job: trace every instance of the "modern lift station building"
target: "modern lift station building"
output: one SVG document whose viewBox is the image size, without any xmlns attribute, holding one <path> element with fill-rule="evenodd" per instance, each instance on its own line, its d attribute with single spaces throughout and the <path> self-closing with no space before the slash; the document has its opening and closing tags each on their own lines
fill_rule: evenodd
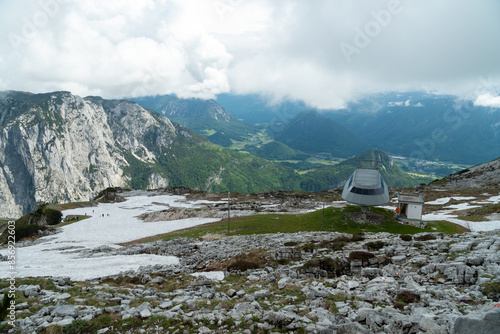
<svg viewBox="0 0 500 334">
<path fill-rule="evenodd" d="M 348 202 L 359 205 L 363 207 L 370 206 L 375 206 L 387 204 L 390 200 L 388 188 L 377 167 L 376 166 L 367 168 L 363 167 L 358 167 L 347 181 L 344 186 L 342 194 L 342 198 Z"/>
</svg>

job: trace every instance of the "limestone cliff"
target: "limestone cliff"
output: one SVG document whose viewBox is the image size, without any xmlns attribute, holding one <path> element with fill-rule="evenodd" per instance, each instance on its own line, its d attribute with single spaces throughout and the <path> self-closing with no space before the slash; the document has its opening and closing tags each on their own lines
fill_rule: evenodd
<svg viewBox="0 0 500 334">
<path fill-rule="evenodd" d="M 15 217 L 32 208 L 38 202 L 63 202 L 88 200 L 99 191 L 109 186 L 126 186 L 131 178 L 124 174 L 123 168 L 129 164 L 123 154 L 124 150 L 134 154 L 138 151 L 142 153 L 139 159 L 152 160 L 155 156 L 142 145 L 140 138 L 160 128 L 167 130 L 159 142 L 166 143 L 179 134 L 169 120 L 162 117 L 154 118 L 152 114 L 133 103 L 122 101 L 107 106 L 98 99 L 83 99 L 66 92 L 34 95 L 10 92 L 2 94 L 0 102 L 1 113 L 0 148 L 0 216 Z M 165 184 L 164 180 L 155 179 L 158 183 Z M 134 117 L 139 121 L 132 121 Z"/>
</svg>

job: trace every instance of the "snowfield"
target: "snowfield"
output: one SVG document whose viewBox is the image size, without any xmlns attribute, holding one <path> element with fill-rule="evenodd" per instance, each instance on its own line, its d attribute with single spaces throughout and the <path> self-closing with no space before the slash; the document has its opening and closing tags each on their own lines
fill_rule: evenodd
<svg viewBox="0 0 500 334">
<path fill-rule="evenodd" d="M 158 264 L 165 265 L 170 264 L 174 265 L 179 262 L 177 257 L 140 254 L 123 256 L 93 256 L 87 251 L 105 246 L 119 248 L 118 244 L 160 234 L 207 223 L 218 221 L 220 219 L 200 218 L 194 218 L 172 221 L 150 222 L 146 223 L 136 218 L 140 214 L 162 210 L 171 207 L 194 208 L 208 201 L 200 201 L 188 202 L 184 196 L 168 195 L 157 196 L 144 196 L 128 197 L 125 202 L 118 203 L 100 204 L 95 207 L 89 207 L 67 210 L 63 212 L 65 216 L 70 215 L 89 215 L 93 217 L 62 227 L 61 233 L 40 238 L 36 244 L 23 247 L 16 247 L 16 277 L 45 276 L 67 276 L 74 280 L 82 280 L 117 274 L 123 271 L 136 270 L 141 266 Z M 1 261 L 0 266 L 0 278 L 10 277 L 7 261 Z M 1 249 L 0 254 L 7 255 L 7 249 Z"/>
</svg>

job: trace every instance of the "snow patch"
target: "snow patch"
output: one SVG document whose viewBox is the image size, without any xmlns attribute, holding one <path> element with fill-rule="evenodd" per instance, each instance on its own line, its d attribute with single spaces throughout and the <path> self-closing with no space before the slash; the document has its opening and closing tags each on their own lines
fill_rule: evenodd
<svg viewBox="0 0 500 334">
<path fill-rule="evenodd" d="M 452 213 L 461 210 L 465 210 L 480 207 L 480 205 L 471 205 L 471 203 L 461 203 L 447 206 L 442 210 L 428 214 L 423 215 L 422 219 L 425 221 L 447 221 L 467 228 L 473 231 L 490 231 L 500 229 L 500 220 L 490 220 L 477 222 L 475 221 L 468 221 L 459 219 L 457 215 Z M 450 197 L 441 198 L 431 202 L 426 202 L 426 204 L 434 204 L 436 205 L 448 203 L 453 198 L 457 200 L 471 200 L 476 198 L 474 197 L 463 197 L 456 196 Z M 498 203 L 500 200 L 500 196 L 494 196 L 484 201 L 486 202 L 493 203 Z"/>
<path fill-rule="evenodd" d="M 203 276 L 207 278 L 207 279 L 220 281 L 224 279 L 225 277 L 225 275 L 223 271 L 213 271 L 211 272 L 201 272 L 193 273 L 190 275 L 196 277 Z"/>
<path fill-rule="evenodd" d="M 454 196 L 452 197 L 446 197 L 437 199 L 433 201 L 425 202 L 425 204 L 436 205 L 442 205 L 447 203 L 452 199 L 457 200 L 461 200 L 468 201 L 473 200 L 477 197 L 470 197 L 458 196 Z"/>
<path fill-rule="evenodd" d="M 121 248 L 118 244 L 220 220 L 215 218 L 193 218 L 173 221 L 143 222 L 136 217 L 142 213 L 158 211 L 170 207 L 194 208 L 207 201 L 188 202 L 184 196 L 167 195 L 147 196 L 127 197 L 125 202 L 100 204 L 96 207 L 89 207 L 73 209 L 64 211 L 64 215 L 89 215 L 93 217 L 62 227 L 62 233 L 40 238 L 36 244 L 24 247 L 16 247 L 16 277 L 45 276 L 68 276 L 75 280 L 81 280 L 118 274 L 123 271 L 136 270 L 141 266 L 156 265 L 176 265 L 180 262 L 177 257 L 145 254 L 135 255 L 120 255 L 112 256 L 105 253 L 90 253 L 100 247 Z M 4 260 L 0 265 L 0 278 L 9 277 L 8 263 Z M 7 249 L 1 249 L 0 254 L 7 255 Z"/>
</svg>

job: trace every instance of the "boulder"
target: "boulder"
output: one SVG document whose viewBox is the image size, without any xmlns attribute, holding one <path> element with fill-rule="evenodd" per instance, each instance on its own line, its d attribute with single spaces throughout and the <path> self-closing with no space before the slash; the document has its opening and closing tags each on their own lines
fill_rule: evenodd
<svg viewBox="0 0 500 334">
<path fill-rule="evenodd" d="M 56 306 L 53 312 L 54 315 L 60 317 L 64 318 L 67 317 L 71 317 L 75 318 L 77 316 L 78 312 L 74 306 L 70 305 L 59 305 L 57 306 Z"/>
<path fill-rule="evenodd" d="M 22 285 L 18 287 L 18 290 L 22 291 L 24 296 L 27 298 L 40 296 L 41 290 L 39 285 L 38 285 Z"/>
<path fill-rule="evenodd" d="M 268 323 L 277 327 L 283 328 L 291 323 L 295 320 L 297 316 L 293 313 L 289 312 L 285 312 L 279 311 L 277 312 L 273 311 L 269 311 L 264 313 L 262 320 Z"/>
<path fill-rule="evenodd" d="M 472 333 L 477 334 L 498 334 L 500 331 L 500 303 L 498 304 L 490 305 L 482 309 L 457 318 L 455 322 L 453 330 L 455 334 L 468 334 Z"/>
</svg>

